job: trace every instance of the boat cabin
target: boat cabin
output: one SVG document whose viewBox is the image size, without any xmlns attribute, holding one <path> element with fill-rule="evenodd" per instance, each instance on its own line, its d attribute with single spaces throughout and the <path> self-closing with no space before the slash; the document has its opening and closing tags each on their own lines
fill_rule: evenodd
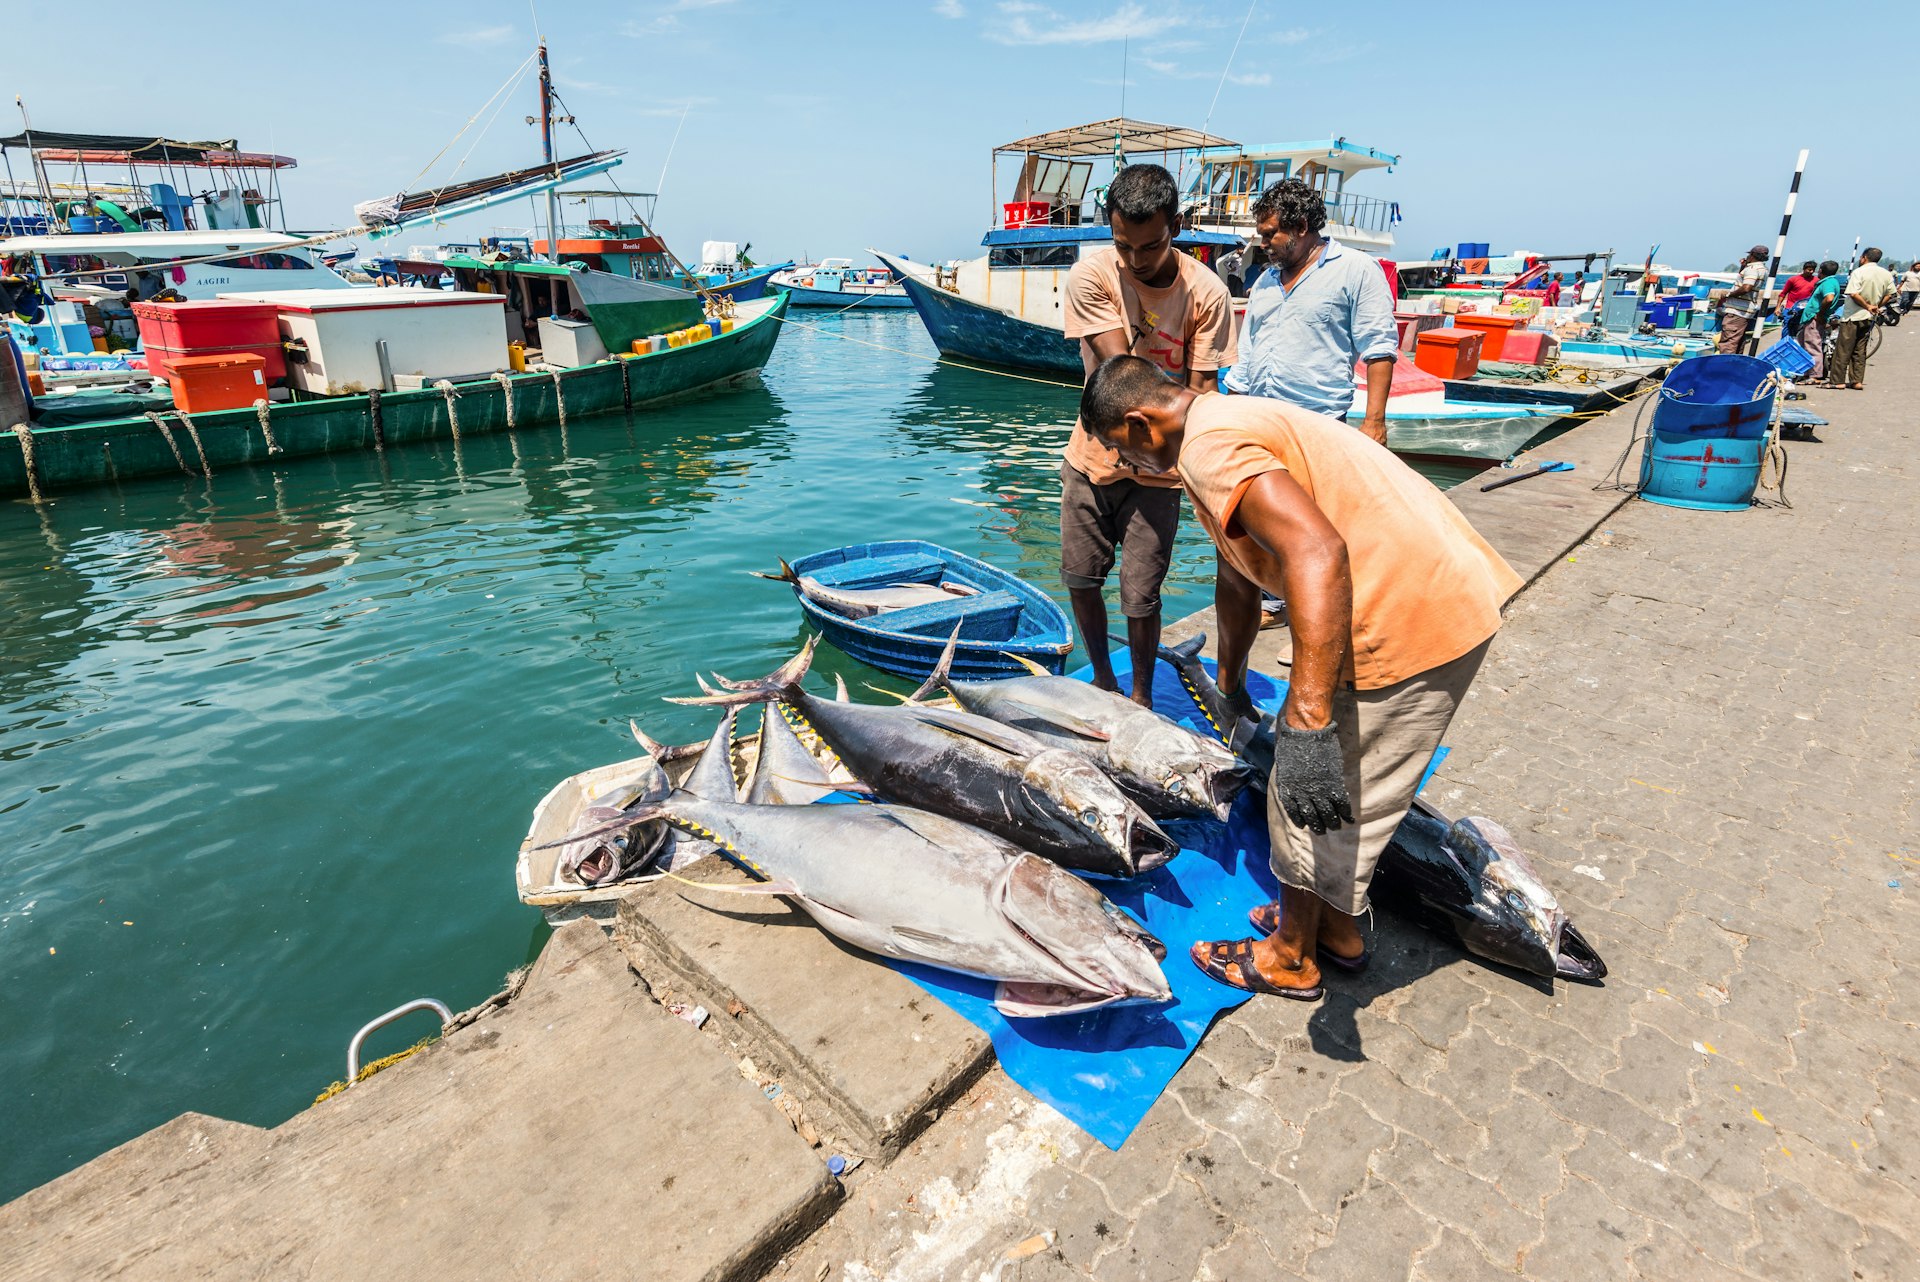
<svg viewBox="0 0 1920 1282">
<path fill-rule="evenodd" d="M 1348 191 L 1352 177 L 1374 169 L 1391 170 L 1400 157 L 1338 138 L 1332 140 L 1248 145 L 1233 144 L 1204 146 L 1195 153 L 1182 207 L 1190 223 L 1205 230 L 1252 236 L 1254 229 L 1253 202 L 1263 190 L 1280 181 L 1296 177 L 1321 195 L 1328 209 L 1327 237 L 1379 257 L 1393 249 L 1393 226 L 1400 221 L 1398 203 Z"/>
</svg>

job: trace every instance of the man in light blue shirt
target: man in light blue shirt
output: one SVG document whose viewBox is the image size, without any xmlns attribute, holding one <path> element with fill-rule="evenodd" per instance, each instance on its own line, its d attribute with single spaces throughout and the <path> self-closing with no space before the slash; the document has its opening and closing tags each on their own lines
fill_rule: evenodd
<svg viewBox="0 0 1920 1282">
<path fill-rule="evenodd" d="M 1322 197 L 1298 179 L 1289 179 L 1265 190 L 1253 204 L 1257 235 L 1272 265 L 1257 278 L 1249 291 L 1240 359 L 1226 374 L 1224 386 L 1229 393 L 1269 397 L 1334 417 L 1346 418 L 1354 406 L 1356 361 L 1367 364 L 1367 400 L 1361 430 L 1380 444 L 1386 444 L 1385 414 L 1398 345 L 1391 295 L 1380 263 L 1368 255 L 1325 239 L 1326 209 Z"/>
</svg>

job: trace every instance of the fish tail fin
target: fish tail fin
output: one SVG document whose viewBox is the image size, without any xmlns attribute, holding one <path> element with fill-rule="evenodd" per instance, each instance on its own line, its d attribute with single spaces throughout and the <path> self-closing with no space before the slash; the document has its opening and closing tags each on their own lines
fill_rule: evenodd
<svg viewBox="0 0 1920 1282">
<path fill-rule="evenodd" d="M 1191 637 L 1175 645 L 1159 647 L 1160 657 L 1171 663 L 1177 663 L 1197 660 L 1206 643 L 1207 637 L 1205 633 L 1197 633 Z"/>
<path fill-rule="evenodd" d="M 934 691 L 943 688 L 949 683 L 952 663 L 963 624 L 957 623 L 936 664 L 922 685 L 907 698 L 906 703 L 918 702 Z"/>
<path fill-rule="evenodd" d="M 647 754 L 651 756 L 657 761 L 666 761 L 665 755 L 669 750 L 666 745 L 661 744 L 647 736 L 640 728 L 635 720 L 630 719 L 629 728 L 634 738 Z"/>
<path fill-rule="evenodd" d="M 1051 675 L 1048 670 L 1029 658 L 1002 650 L 1002 656 L 1022 666 L 1035 676 L 1047 676 Z"/>
<path fill-rule="evenodd" d="M 669 697 L 668 702 L 697 706 L 705 705 L 735 707 L 776 701 L 798 690 L 807 672 L 819 637 L 816 633 L 797 655 L 763 678 L 745 682 L 733 682 L 717 677 L 724 689 L 716 690 L 703 680 L 696 677 L 704 693 L 701 697 Z"/>
<path fill-rule="evenodd" d="M 846 703 L 851 702 L 850 696 L 846 682 L 843 676 L 835 674 L 835 702 Z"/>
<path fill-rule="evenodd" d="M 756 571 L 747 571 L 754 576 L 773 581 L 785 582 L 791 585 L 798 585 L 798 574 L 784 558 L 778 558 L 779 568 L 779 573 L 771 573 Z"/>
</svg>

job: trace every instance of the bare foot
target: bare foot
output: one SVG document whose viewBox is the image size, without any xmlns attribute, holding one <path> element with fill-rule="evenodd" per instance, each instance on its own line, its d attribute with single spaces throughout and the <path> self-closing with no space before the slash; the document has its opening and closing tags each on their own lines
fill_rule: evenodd
<svg viewBox="0 0 1920 1282">
<path fill-rule="evenodd" d="M 1110 692 L 1118 693 L 1117 681 L 1111 673 L 1104 675 L 1095 675 L 1091 682 L 1094 688 Z"/>
<path fill-rule="evenodd" d="M 1150 686 L 1144 687 L 1136 686 L 1129 696 L 1133 702 L 1151 711 L 1153 707 L 1152 693 Z"/>
<path fill-rule="evenodd" d="M 1254 941 L 1252 953 L 1255 968 L 1265 980 L 1277 987 L 1308 989 L 1318 987 L 1322 981 L 1318 966 L 1312 958 L 1284 952 L 1272 938 Z"/>
</svg>

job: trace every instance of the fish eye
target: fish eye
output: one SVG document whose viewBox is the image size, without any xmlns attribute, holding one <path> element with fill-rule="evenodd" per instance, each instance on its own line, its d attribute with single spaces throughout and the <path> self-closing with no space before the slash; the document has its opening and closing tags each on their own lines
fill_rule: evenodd
<svg viewBox="0 0 1920 1282">
<path fill-rule="evenodd" d="M 1081 821 L 1089 827 L 1094 827 L 1098 825 L 1100 816 L 1096 810 L 1089 808 L 1081 813 Z"/>
<path fill-rule="evenodd" d="M 1186 786 L 1185 781 L 1181 778 L 1176 776 L 1171 779 L 1168 786 L 1168 790 L 1173 794 L 1178 795 L 1183 795 L 1186 791 Z"/>
</svg>

